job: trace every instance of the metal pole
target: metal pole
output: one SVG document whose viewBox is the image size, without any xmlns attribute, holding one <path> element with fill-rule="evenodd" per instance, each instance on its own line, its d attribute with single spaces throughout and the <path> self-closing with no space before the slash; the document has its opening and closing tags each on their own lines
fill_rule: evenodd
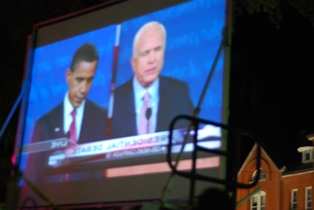
<svg viewBox="0 0 314 210">
<path fill-rule="evenodd" d="M 6 120 L 4 124 L 1 129 L 0 134 L 0 140 L 8 124 L 17 108 L 24 94 L 24 88 L 25 82 L 23 82 L 22 85 L 22 90 L 19 95 L 7 118 L 6 119 Z"/>
<path fill-rule="evenodd" d="M 196 108 L 195 108 L 193 116 L 196 117 L 198 117 L 199 111 L 206 94 L 207 90 L 208 87 L 214 74 L 219 58 L 223 50 L 224 45 L 224 41 L 222 41 L 220 45 L 209 74 L 208 76 L 201 95 Z M 164 189 L 161 200 L 163 202 L 169 193 L 172 186 L 173 179 L 174 177 L 174 173 L 171 173 L 169 176 Z M 178 164 L 182 157 L 184 148 L 187 142 L 188 138 L 189 135 L 187 135 L 183 143 L 180 151 L 177 157 L 174 167 L 177 168 Z M 188 133 L 189 133 L 192 127 L 192 124 L 190 124 L 188 129 Z"/>
</svg>

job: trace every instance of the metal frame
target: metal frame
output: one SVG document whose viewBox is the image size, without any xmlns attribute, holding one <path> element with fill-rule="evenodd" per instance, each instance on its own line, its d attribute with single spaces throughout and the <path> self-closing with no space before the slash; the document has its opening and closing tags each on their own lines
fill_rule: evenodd
<svg viewBox="0 0 314 210">
<path fill-rule="evenodd" d="M 257 136 L 253 133 L 247 130 L 238 128 L 215 122 L 186 115 L 179 115 L 173 119 L 170 125 L 169 132 L 169 142 L 167 154 L 167 161 L 173 173 L 191 180 L 190 184 L 190 188 L 189 205 L 193 207 L 194 194 L 195 188 L 195 184 L 196 180 L 198 180 L 217 183 L 229 188 L 232 192 L 232 198 L 234 201 L 234 207 L 236 202 L 236 192 L 237 188 L 252 188 L 258 183 L 258 179 L 260 174 L 259 167 L 260 169 L 261 151 L 260 142 Z M 192 167 L 190 172 L 178 171 L 176 165 L 179 163 L 177 162 L 173 166 L 171 157 L 172 141 L 173 131 L 175 123 L 181 119 L 189 120 L 193 126 L 194 132 L 194 136 L 193 141 L 194 149 L 192 153 Z M 198 145 L 197 134 L 199 127 L 200 123 L 205 124 L 213 125 L 229 131 L 234 132 L 237 136 L 236 141 L 232 149 L 233 152 L 229 151 L 224 151 L 217 149 L 208 149 Z M 201 151 L 214 154 L 228 158 L 232 159 L 232 163 L 233 167 L 231 172 L 232 176 L 230 180 L 224 179 L 219 179 L 214 177 L 210 177 L 199 174 L 196 171 L 196 166 L 197 152 Z M 243 136 L 249 137 L 255 142 L 257 146 L 256 165 L 257 174 L 255 180 L 249 184 L 237 183 L 237 172 L 239 164 L 240 143 Z"/>
</svg>

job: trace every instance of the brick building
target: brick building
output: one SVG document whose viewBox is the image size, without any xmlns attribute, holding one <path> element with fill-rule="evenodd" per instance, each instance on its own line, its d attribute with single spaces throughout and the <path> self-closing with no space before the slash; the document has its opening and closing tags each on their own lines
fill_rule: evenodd
<svg viewBox="0 0 314 210">
<path fill-rule="evenodd" d="M 281 166 L 280 169 L 263 148 L 261 152 L 261 162 L 259 182 L 254 188 L 248 189 L 239 189 L 237 192 L 237 201 L 239 201 L 255 191 L 259 191 L 248 200 L 237 207 L 237 210 L 292 210 L 296 209 L 301 210 L 313 210 L 313 194 L 314 180 L 313 155 L 314 149 L 312 141 L 312 137 L 308 137 L 304 144 L 298 148 L 298 152 L 302 154 L 302 160 L 294 167 L 289 170 L 286 166 Z M 238 173 L 238 182 L 249 184 L 252 181 L 256 174 L 256 152 L 257 146 L 255 145 L 244 162 Z"/>
</svg>

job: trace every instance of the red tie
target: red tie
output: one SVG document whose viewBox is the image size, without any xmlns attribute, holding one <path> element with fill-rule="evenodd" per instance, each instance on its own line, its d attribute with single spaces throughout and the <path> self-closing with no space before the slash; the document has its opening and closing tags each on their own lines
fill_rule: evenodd
<svg viewBox="0 0 314 210">
<path fill-rule="evenodd" d="M 77 142 L 76 135 L 76 109 L 73 109 L 72 113 L 71 111 L 72 118 L 72 122 L 70 126 L 70 140 L 75 143 Z"/>
<path fill-rule="evenodd" d="M 139 124 L 138 133 L 139 135 L 143 134 L 152 133 L 152 118 L 150 117 L 151 113 L 151 111 L 150 96 L 148 92 L 144 95 L 143 100 L 143 102 L 140 113 L 140 120 Z M 150 114 L 147 113 L 150 112 Z"/>
</svg>

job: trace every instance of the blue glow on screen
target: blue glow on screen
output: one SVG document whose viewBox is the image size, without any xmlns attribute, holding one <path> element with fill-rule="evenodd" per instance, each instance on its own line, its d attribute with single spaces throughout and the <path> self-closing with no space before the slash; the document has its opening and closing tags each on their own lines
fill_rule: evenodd
<svg viewBox="0 0 314 210">
<path fill-rule="evenodd" d="M 223 28 L 225 24 L 225 15 L 226 1 L 216 0 L 196 0 L 130 20 L 121 23 L 121 32 L 117 68 L 116 88 L 131 78 L 133 74 L 130 63 L 134 35 L 143 24 L 150 21 L 158 21 L 165 26 L 167 33 L 166 48 L 164 65 L 161 75 L 175 78 L 187 83 L 194 106 L 196 106 L 222 40 Z M 88 98 L 108 109 L 110 95 L 115 41 L 117 25 L 113 25 L 63 40 L 35 49 L 30 92 L 25 123 L 24 144 L 30 143 L 35 123 L 42 116 L 63 101 L 64 96 L 68 89 L 66 81 L 66 71 L 69 67 L 73 56 L 76 50 L 85 43 L 90 42 L 95 44 L 99 52 L 99 62 L 97 70 Z M 224 56 L 220 56 L 215 72 L 201 108 L 200 117 L 222 123 L 223 99 L 223 73 Z M 20 167 L 25 168 L 25 158 Z"/>
<path fill-rule="evenodd" d="M 190 95 L 194 105 L 196 107 L 206 80 L 212 66 L 222 40 L 223 28 L 225 24 L 225 15 L 224 10 L 226 2 L 215 0 L 211 1 L 205 0 L 197 0 L 147 15 L 123 22 L 121 25 L 121 31 L 119 57 L 116 84 L 116 88 L 128 80 L 133 76 L 130 60 L 132 53 L 133 38 L 140 27 L 146 23 L 152 21 L 158 21 L 164 25 L 167 33 L 165 58 L 164 65 L 161 75 L 178 79 L 189 84 Z M 200 117 L 211 121 L 222 122 L 223 70 L 224 56 L 220 56 L 216 69 L 203 103 L 201 107 Z"/>
<path fill-rule="evenodd" d="M 113 62 L 113 53 L 115 40 L 116 26 L 110 26 L 101 29 L 86 33 L 67 39 L 37 48 L 34 52 L 34 63 L 32 71 L 32 83 L 31 83 L 26 120 L 24 138 L 24 144 L 31 143 L 35 122 L 41 117 L 63 101 L 65 95 L 68 90 L 68 85 L 66 82 L 66 72 L 70 65 L 75 52 L 80 46 L 86 43 L 92 43 L 97 47 L 99 55 L 98 65 L 94 79 L 87 98 L 105 107 L 108 107 L 110 91 L 110 85 Z M 23 162 L 21 167 L 26 167 Z"/>
<path fill-rule="evenodd" d="M 88 95 L 88 98 L 108 108 L 109 95 L 113 58 L 113 54 L 116 26 L 111 26 L 84 34 L 45 46 L 35 49 L 34 64 L 32 72 L 32 86 L 31 86 L 26 124 L 30 126 L 34 124 L 36 120 L 63 101 L 65 94 L 68 90 L 68 86 L 66 82 L 66 71 L 70 66 L 75 51 L 82 45 L 89 42 L 95 44 L 99 53 L 99 61 L 98 66 L 94 80 Z M 33 129 L 26 129 L 27 132 Z"/>
</svg>

